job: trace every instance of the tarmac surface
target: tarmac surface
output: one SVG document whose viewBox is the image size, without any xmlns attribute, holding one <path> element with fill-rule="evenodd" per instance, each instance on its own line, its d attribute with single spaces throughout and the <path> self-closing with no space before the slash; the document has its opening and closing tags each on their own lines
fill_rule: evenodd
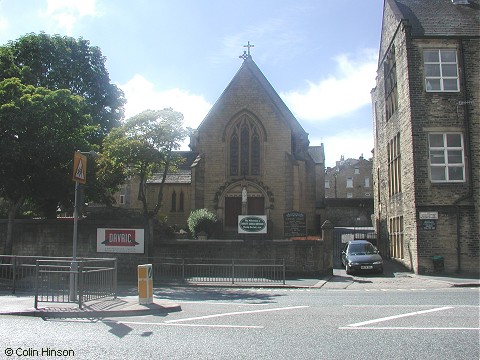
<svg viewBox="0 0 480 360">
<path fill-rule="evenodd" d="M 136 284 L 119 284 L 117 291 L 117 298 L 108 298 L 86 302 L 80 310 L 77 303 L 51 303 L 41 302 L 34 309 L 34 293 L 18 291 L 14 294 L 7 290 L 0 290 L 0 315 L 13 315 L 30 316 L 46 318 L 95 318 L 152 315 L 181 311 L 180 305 L 170 300 L 159 299 L 154 296 L 152 304 L 140 305 L 136 288 Z M 333 275 L 324 278 L 308 279 L 287 279 L 285 284 L 270 284 L 248 283 L 235 284 L 221 283 L 191 283 L 181 286 L 200 286 L 238 288 L 275 288 L 298 289 L 328 289 L 332 290 L 351 289 L 357 290 L 382 289 L 407 289 L 412 287 L 433 288 L 468 287 L 480 287 L 480 278 L 459 274 L 437 274 L 433 276 L 428 275 L 417 275 L 404 269 L 393 263 L 386 263 L 384 275 L 376 275 L 350 276 L 345 274 L 344 270 L 334 269 Z M 167 288 L 173 285 L 166 285 Z"/>
</svg>

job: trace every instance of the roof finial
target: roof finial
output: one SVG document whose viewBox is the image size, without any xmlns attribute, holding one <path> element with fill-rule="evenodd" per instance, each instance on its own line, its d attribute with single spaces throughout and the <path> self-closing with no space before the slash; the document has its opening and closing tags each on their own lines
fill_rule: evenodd
<svg viewBox="0 0 480 360">
<path fill-rule="evenodd" d="M 254 47 L 254 45 L 251 45 L 249 41 L 248 41 L 247 45 L 242 46 L 248 48 L 248 56 L 252 55 L 250 53 L 250 48 Z"/>
<path fill-rule="evenodd" d="M 243 51 L 245 52 L 240 56 L 238 57 L 244 59 L 244 61 L 251 57 L 250 50 L 250 48 L 254 47 L 254 45 L 251 45 L 249 41 L 248 41 L 247 45 L 243 45 L 244 48 L 247 48 L 247 51 Z"/>
</svg>

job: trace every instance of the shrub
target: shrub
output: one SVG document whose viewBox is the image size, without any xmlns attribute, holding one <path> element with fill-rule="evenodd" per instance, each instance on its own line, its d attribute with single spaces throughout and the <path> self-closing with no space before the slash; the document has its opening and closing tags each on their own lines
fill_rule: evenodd
<svg viewBox="0 0 480 360">
<path fill-rule="evenodd" d="M 187 221 L 188 227 L 193 237 L 197 238 L 200 232 L 205 232 L 209 238 L 214 232 L 218 221 L 216 215 L 212 212 L 206 209 L 198 209 L 193 211 L 192 211 Z"/>
</svg>

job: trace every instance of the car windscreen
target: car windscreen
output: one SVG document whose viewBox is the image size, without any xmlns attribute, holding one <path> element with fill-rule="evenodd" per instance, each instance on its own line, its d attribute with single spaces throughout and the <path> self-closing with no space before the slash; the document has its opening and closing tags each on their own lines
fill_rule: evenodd
<svg viewBox="0 0 480 360">
<path fill-rule="evenodd" d="M 350 244 L 349 248 L 348 249 L 348 253 L 352 255 L 368 255 L 377 253 L 375 248 L 372 244 L 368 243 L 361 243 L 359 244 Z"/>
</svg>

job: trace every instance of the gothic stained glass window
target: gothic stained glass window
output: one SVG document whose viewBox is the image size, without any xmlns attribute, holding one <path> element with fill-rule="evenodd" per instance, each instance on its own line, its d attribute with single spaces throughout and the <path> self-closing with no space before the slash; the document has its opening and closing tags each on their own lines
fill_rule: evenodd
<svg viewBox="0 0 480 360">
<path fill-rule="evenodd" d="M 244 115 L 234 126 L 229 141 L 229 148 L 230 152 L 229 157 L 229 162 L 230 176 L 245 176 L 249 175 L 258 176 L 261 172 L 261 137 L 256 125 L 248 116 Z"/>
<path fill-rule="evenodd" d="M 242 128 L 241 129 L 241 148 L 240 152 L 241 156 L 241 175 L 249 175 L 249 170 L 250 140 L 249 129 L 247 125 L 248 124 L 243 124 Z"/>
<path fill-rule="evenodd" d="M 260 175 L 260 140 L 259 135 L 255 132 L 252 137 L 252 143 L 251 148 L 252 146 L 251 157 L 251 174 L 254 175 Z"/>
<path fill-rule="evenodd" d="M 236 131 L 231 137 L 230 142 L 230 175 L 233 176 L 237 176 L 238 174 L 238 170 L 239 154 L 238 150 L 239 144 L 237 133 L 236 135 Z"/>
</svg>

